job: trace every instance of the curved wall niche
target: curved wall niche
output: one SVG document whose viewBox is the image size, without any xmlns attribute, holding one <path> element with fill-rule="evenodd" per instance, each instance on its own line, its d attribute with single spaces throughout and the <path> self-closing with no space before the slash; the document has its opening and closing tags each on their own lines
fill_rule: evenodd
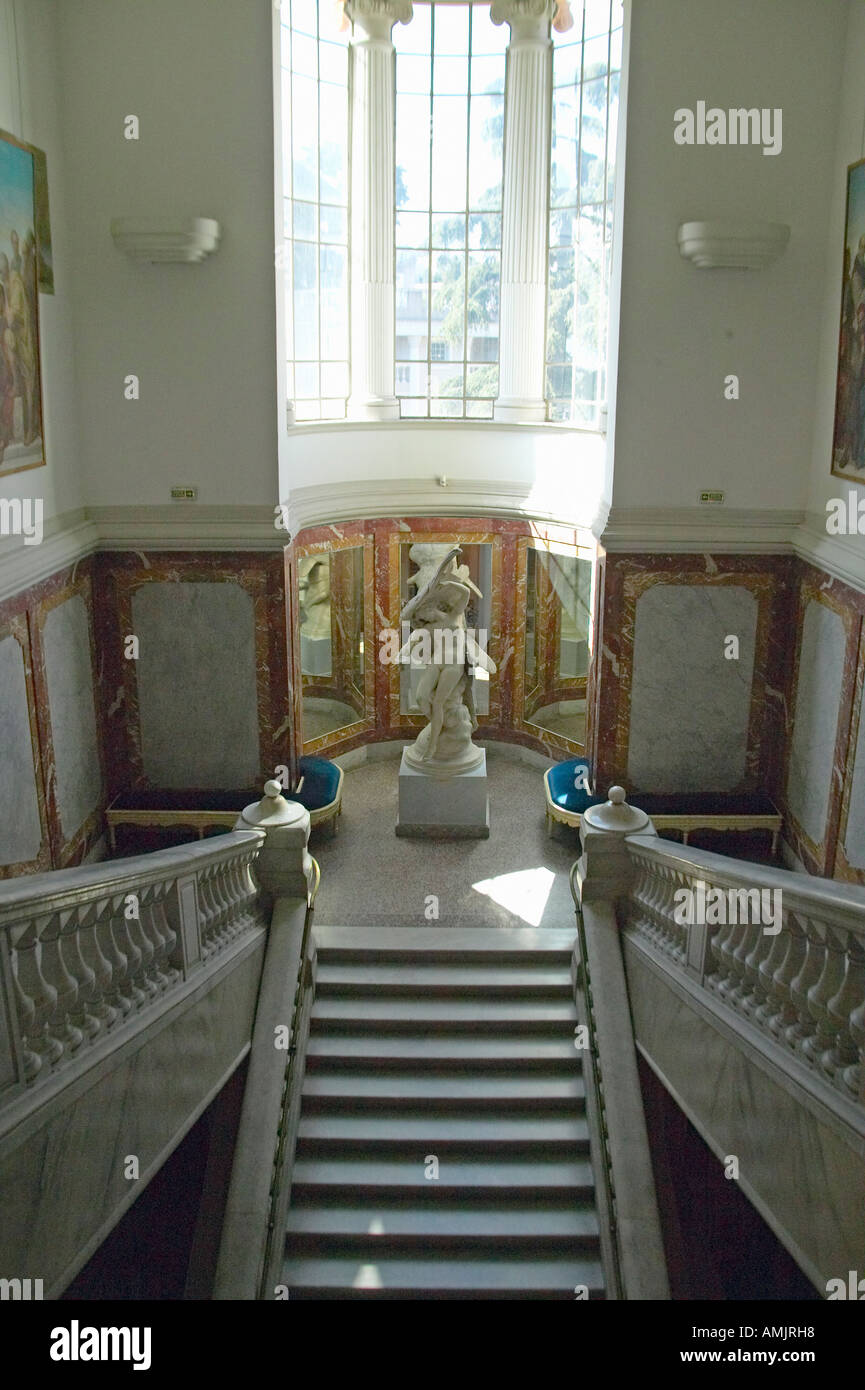
<svg viewBox="0 0 865 1390">
<path fill-rule="evenodd" d="M 410 583 L 422 555 L 458 546 L 483 597 L 467 612 L 467 624 L 477 629 L 498 669 L 490 679 L 475 676 L 475 704 L 479 720 L 478 738 L 518 743 L 558 760 L 580 754 L 585 750 L 587 697 L 593 638 L 595 543 L 590 533 L 559 525 L 506 518 L 417 516 L 360 520 L 301 529 L 286 552 L 293 624 L 291 643 L 294 745 L 305 754 L 336 755 L 371 742 L 413 739 L 426 721 L 415 705 L 413 672 L 387 658 L 395 648 L 385 629 L 394 631 L 400 646 L 406 635 L 398 632 L 400 611 L 414 590 Z"/>
</svg>

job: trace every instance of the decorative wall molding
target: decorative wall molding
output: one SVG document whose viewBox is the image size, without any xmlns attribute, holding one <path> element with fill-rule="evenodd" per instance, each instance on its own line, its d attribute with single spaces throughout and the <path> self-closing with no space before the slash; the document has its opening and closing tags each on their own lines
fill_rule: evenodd
<svg viewBox="0 0 865 1390">
<path fill-rule="evenodd" d="M 525 483 L 485 479 L 453 478 L 444 488 L 434 479 L 383 479 L 360 479 L 351 483 L 332 483 L 291 489 L 288 504 L 291 531 L 295 533 L 308 526 L 374 517 L 391 517 L 423 515 L 446 516 L 503 516 L 573 524 L 571 518 L 563 518 L 560 512 L 527 505 L 527 489 Z"/>
<path fill-rule="evenodd" d="M 164 550 L 280 550 L 288 543 L 287 533 L 275 525 L 277 517 L 276 505 L 207 505 L 179 502 L 174 504 L 153 506 L 114 506 L 88 509 L 88 515 L 98 532 L 98 548 L 116 550 L 155 549 Z"/>
<path fill-rule="evenodd" d="M 793 538 L 793 549 L 800 558 L 860 591 L 865 591 L 865 538 L 858 536 L 831 536 L 827 534 L 825 513 L 807 513 L 803 522 L 797 529 Z"/>
<path fill-rule="evenodd" d="M 99 535 L 96 527 L 83 510 L 60 514 L 45 523 L 43 539 L 39 545 L 26 545 L 17 537 L 0 540 L 0 603 L 50 577 L 61 570 L 77 562 L 98 548 Z"/>
<path fill-rule="evenodd" d="M 804 516 L 803 512 L 760 509 L 732 509 L 708 506 L 699 508 L 612 508 L 601 541 L 607 551 L 669 553 L 709 551 L 723 553 L 788 553 L 794 548 L 793 537 Z"/>
<path fill-rule="evenodd" d="M 25 546 L 18 538 L 0 539 L 0 603 L 98 550 L 279 551 L 288 543 L 288 533 L 276 526 L 276 505 L 235 506 L 177 503 L 172 505 L 99 507 L 64 513 L 46 522 L 42 544 Z M 608 552 L 689 553 L 792 553 L 859 591 L 865 591 L 865 548 L 860 537 L 829 537 L 823 514 L 786 511 L 716 509 L 612 508 L 605 526 L 603 505 L 596 518 L 580 522 L 598 536 Z M 376 516 L 418 515 L 497 515 L 570 523 L 574 520 L 529 498 L 524 482 L 471 478 L 453 479 L 444 488 L 434 479 L 399 479 L 381 478 L 292 488 L 288 498 L 290 531 L 309 526 Z M 453 429 L 458 422 L 439 422 L 434 428 Z M 509 426 L 496 428 L 531 430 L 531 426 Z"/>
</svg>

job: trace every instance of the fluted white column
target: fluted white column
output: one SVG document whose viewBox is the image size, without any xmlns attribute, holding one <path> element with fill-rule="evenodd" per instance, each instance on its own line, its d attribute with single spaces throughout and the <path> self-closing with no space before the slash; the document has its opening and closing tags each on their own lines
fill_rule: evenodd
<svg viewBox="0 0 865 1390">
<path fill-rule="evenodd" d="M 394 22 L 408 23 L 412 16 L 411 0 L 349 0 L 345 9 L 354 26 L 351 47 L 352 73 L 351 285 L 351 355 L 352 389 L 348 405 L 349 417 L 356 419 L 398 419 L 399 409 L 394 392 L 394 227 L 395 205 L 394 172 L 394 49 L 391 32 Z"/>
<path fill-rule="evenodd" d="M 556 9 L 555 0 L 494 0 L 490 11 L 494 22 L 510 24 L 511 34 L 507 57 L 500 325 L 500 380 L 494 418 L 507 421 L 545 420 L 545 336 L 551 84 L 551 54 L 550 21 Z"/>
</svg>

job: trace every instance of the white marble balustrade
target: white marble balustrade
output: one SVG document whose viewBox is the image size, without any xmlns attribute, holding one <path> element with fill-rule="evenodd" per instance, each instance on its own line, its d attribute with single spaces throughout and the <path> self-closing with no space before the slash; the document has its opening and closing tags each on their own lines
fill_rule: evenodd
<svg viewBox="0 0 865 1390">
<path fill-rule="evenodd" d="M 266 838 L 262 831 L 239 831 L 204 842 L 141 856 L 0 883 L 0 1100 L 45 1081 L 112 1032 L 169 996 L 241 937 L 268 924 L 253 867 Z"/>
<path fill-rule="evenodd" d="M 733 1010 L 789 1054 L 793 1066 L 808 1067 L 848 1099 L 865 1105 L 865 894 L 857 888 L 696 850 L 663 845 L 655 838 L 634 835 L 625 841 L 633 872 L 633 883 L 618 905 L 620 927 L 703 988 L 722 1008 Z M 725 899 L 748 890 L 771 894 L 780 907 L 779 929 L 753 912 L 727 911 L 726 920 L 699 922 L 682 922 L 678 889 L 708 896 L 710 889 L 721 889 Z"/>
</svg>

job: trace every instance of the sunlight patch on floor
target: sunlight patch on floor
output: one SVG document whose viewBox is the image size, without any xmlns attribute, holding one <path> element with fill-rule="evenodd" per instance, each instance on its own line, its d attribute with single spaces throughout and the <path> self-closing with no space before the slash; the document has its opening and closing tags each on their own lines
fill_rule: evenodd
<svg viewBox="0 0 865 1390">
<path fill-rule="evenodd" d="M 539 867 L 502 875 L 473 884 L 474 891 L 486 896 L 529 925 L 535 927 L 540 925 L 549 896 L 555 881 L 555 874 L 549 868 Z"/>
</svg>

